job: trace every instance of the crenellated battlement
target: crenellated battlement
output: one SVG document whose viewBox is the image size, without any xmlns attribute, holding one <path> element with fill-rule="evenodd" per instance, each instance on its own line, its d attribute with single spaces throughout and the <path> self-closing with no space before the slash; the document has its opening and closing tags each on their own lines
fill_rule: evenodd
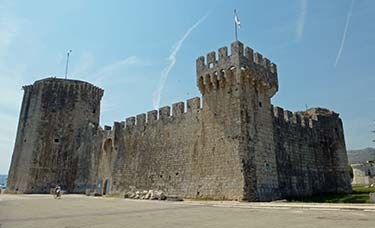
<svg viewBox="0 0 375 228">
<path fill-rule="evenodd" d="M 304 114 L 303 116 L 303 112 L 292 112 L 288 110 L 284 110 L 283 108 L 275 106 L 272 106 L 273 116 L 283 122 L 291 123 L 301 127 L 308 128 L 313 128 L 317 126 L 317 120 L 312 118 L 307 118 Z"/>
<path fill-rule="evenodd" d="M 260 53 L 255 52 L 249 47 L 244 48 L 244 46 L 241 42 L 237 41 L 231 44 L 231 52 L 229 56 L 228 52 L 228 48 L 226 47 L 219 48 L 217 53 L 213 51 L 208 53 L 206 57 L 202 56 L 198 57 L 196 61 L 197 85 L 202 94 L 214 90 L 224 87 L 226 85 L 232 85 L 234 81 L 238 84 L 249 82 L 261 86 L 265 87 L 270 90 L 270 96 L 272 96 L 276 93 L 278 89 L 277 66 L 268 59 L 263 57 Z"/>
<path fill-rule="evenodd" d="M 104 93 L 104 90 L 87 82 L 82 81 L 78 80 L 64 79 L 51 77 L 45 79 L 39 80 L 35 82 L 31 85 L 27 85 L 22 87 L 25 91 L 30 91 L 34 90 L 37 91 L 42 88 L 49 87 L 55 88 L 63 86 L 64 87 L 68 90 L 81 91 L 79 92 L 84 93 L 91 97 L 93 97 L 100 100 Z"/>
<path fill-rule="evenodd" d="M 306 128 L 318 128 L 324 125 L 323 122 L 328 119 L 330 120 L 338 118 L 338 114 L 327 109 L 319 108 L 312 108 L 307 110 L 303 112 L 292 112 L 288 110 L 284 110 L 283 108 L 275 106 L 272 106 L 273 116 L 281 121 L 286 122 L 300 126 Z"/>
<path fill-rule="evenodd" d="M 136 127 L 159 123 L 160 122 L 164 122 L 181 117 L 185 114 L 190 113 L 196 113 L 200 112 L 201 108 L 200 103 L 200 97 L 195 97 L 190 99 L 185 102 L 179 102 L 172 104 L 172 107 L 166 106 L 159 108 L 159 110 L 152 110 L 145 113 L 138 114 L 138 115 L 126 118 L 124 126 L 126 128 Z M 186 110 L 185 108 L 186 105 Z"/>
</svg>

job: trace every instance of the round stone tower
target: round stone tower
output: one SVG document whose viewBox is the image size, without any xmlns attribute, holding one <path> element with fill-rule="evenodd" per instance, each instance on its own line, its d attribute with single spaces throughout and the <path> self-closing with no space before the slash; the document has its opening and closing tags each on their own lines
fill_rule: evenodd
<svg viewBox="0 0 375 228">
<path fill-rule="evenodd" d="M 103 94 L 103 90 L 89 83 L 81 81 L 55 78 L 48 78 L 37 81 L 32 85 L 24 86 L 24 95 L 20 115 L 16 139 L 8 180 L 8 191 L 12 192 L 35 193 L 49 192 L 51 186 L 58 184 L 62 185 L 63 189 L 73 193 L 76 189 L 75 180 L 82 179 L 80 171 L 82 169 L 83 159 L 87 158 L 87 151 L 83 152 L 79 149 L 83 143 L 88 143 L 86 133 L 89 131 L 96 131 L 99 125 L 100 109 L 100 102 Z"/>
</svg>

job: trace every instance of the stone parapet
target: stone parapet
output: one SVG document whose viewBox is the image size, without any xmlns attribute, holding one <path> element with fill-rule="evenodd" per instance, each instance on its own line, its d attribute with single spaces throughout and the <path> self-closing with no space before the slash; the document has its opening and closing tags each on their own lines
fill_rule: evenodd
<svg viewBox="0 0 375 228">
<path fill-rule="evenodd" d="M 229 56 L 227 47 L 223 47 L 218 50 L 218 58 L 216 58 L 217 53 L 213 51 L 208 53 L 206 57 L 202 56 L 197 58 L 196 63 L 197 85 L 202 94 L 203 94 L 211 90 L 215 90 L 226 85 L 231 85 L 230 81 L 235 80 L 237 84 L 249 82 L 250 83 L 256 83 L 269 89 L 271 97 L 277 92 L 278 88 L 277 66 L 268 59 L 263 57 L 260 53 L 254 53 L 253 49 L 246 47 L 244 50 L 244 46 L 241 42 L 237 41 L 231 44 L 231 53 Z"/>
</svg>

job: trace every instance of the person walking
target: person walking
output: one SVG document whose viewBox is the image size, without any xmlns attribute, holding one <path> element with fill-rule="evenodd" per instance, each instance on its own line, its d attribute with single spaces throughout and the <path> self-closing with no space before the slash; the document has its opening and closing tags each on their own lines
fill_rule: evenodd
<svg viewBox="0 0 375 228">
<path fill-rule="evenodd" d="M 57 199 L 61 199 L 61 189 L 60 185 L 56 185 L 55 192 L 55 198 Z"/>
</svg>

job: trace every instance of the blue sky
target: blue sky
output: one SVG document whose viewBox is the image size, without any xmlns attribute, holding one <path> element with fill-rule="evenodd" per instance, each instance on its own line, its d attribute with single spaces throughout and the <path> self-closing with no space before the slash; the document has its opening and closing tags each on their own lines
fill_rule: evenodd
<svg viewBox="0 0 375 228">
<path fill-rule="evenodd" d="M 223 46 L 229 46 L 234 39 L 233 24 L 233 8 L 237 9 L 241 24 L 238 39 L 278 64 L 280 90 L 272 99 L 274 104 L 293 111 L 318 106 L 330 108 L 339 113 L 344 123 L 347 148 L 352 149 L 373 146 L 371 130 L 375 128 L 375 111 L 373 89 L 375 83 L 373 57 L 375 49 L 375 1 L 369 0 L 281 0 L 205 1 L 198 0 L 180 1 L 171 0 L 151 1 L 92 1 L 86 0 L 40 1 L 0 0 L 0 120 L 2 124 L 0 139 L 0 173 L 7 173 L 13 148 L 23 92 L 21 86 L 49 76 L 64 77 L 66 51 L 72 48 L 70 71 L 70 78 L 85 80 L 103 88 L 105 92 L 102 103 L 101 125 L 112 125 L 112 121 L 121 121 L 130 116 L 152 110 L 155 105 L 164 106 L 199 95 L 195 80 L 195 58 Z"/>
</svg>

